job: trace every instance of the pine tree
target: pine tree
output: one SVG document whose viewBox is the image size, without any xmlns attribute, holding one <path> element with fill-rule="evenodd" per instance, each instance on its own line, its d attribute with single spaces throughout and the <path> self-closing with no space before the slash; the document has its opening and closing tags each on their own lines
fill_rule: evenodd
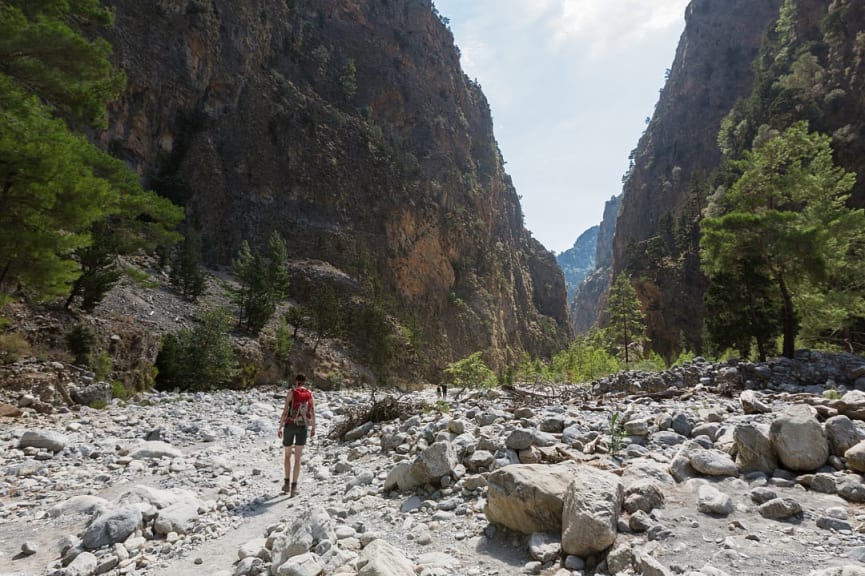
<svg viewBox="0 0 865 576">
<path fill-rule="evenodd" d="M 712 279 L 736 271 L 744 261 L 753 269 L 749 271 L 753 280 L 767 278 L 774 284 L 772 291 L 780 313 L 784 357 L 793 357 L 796 337 L 801 327 L 813 335 L 843 328 L 843 323 L 865 315 L 865 304 L 862 297 L 865 281 L 860 263 L 865 236 L 865 211 L 846 207 L 856 176 L 834 165 L 829 137 L 808 131 L 807 123 L 799 121 L 779 136 L 769 137 L 735 164 L 741 175 L 732 187 L 714 200 L 722 214 L 702 220 L 701 256 L 703 271 Z M 753 284 L 748 288 L 753 292 L 762 289 Z"/>
<path fill-rule="evenodd" d="M 81 297 L 81 308 L 87 312 L 91 312 L 123 274 L 116 263 L 117 249 L 111 242 L 111 236 L 103 225 L 105 221 L 101 221 L 94 224 L 91 230 L 93 242 L 89 245 L 76 250 L 75 257 L 80 267 L 80 274 L 73 283 L 65 307 L 68 309 L 77 297 Z"/>
<path fill-rule="evenodd" d="M 775 353 L 775 342 L 780 334 L 780 309 L 777 292 L 771 279 L 759 273 L 759 268 L 743 258 L 734 269 L 714 276 L 704 297 L 706 305 L 706 328 L 710 339 L 719 353 L 729 348 L 735 348 L 743 359 L 750 359 L 752 343 L 756 344 L 758 360 L 765 361 L 767 357 Z"/>
<path fill-rule="evenodd" d="M 0 298 L 19 287 L 36 296 L 48 298 L 64 295 L 89 293 L 88 306 L 113 275 L 106 273 L 105 245 L 92 252 L 96 231 L 119 250 L 148 246 L 155 241 L 172 241 L 171 229 L 182 214 L 168 202 L 142 190 L 138 181 L 124 164 L 101 151 L 75 131 L 105 127 L 107 120 L 106 104 L 118 96 L 125 82 L 124 75 L 109 64 L 110 47 L 104 39 L 88 40 L 80 29 L 94 30 L 111 23 L 113 14 L 94 0 L 59 1 L 53 0 L 3 1 L 0 5 L 0 196 Z M 82 274 L 95 274 L 73 288 Z"/>
<path fill-rule="evenodd" d="M 194 301 L 205 291 L 205 277 L 202 271 L 200 262 L 201 258 L 201 238 L 197 231 L 191 228 L 173 256 L 170 274 L 170 283 L 177 288 L 183 296 Z"/>
<path fill-rule="evenodd" d="M 113 15 L 110 10 L 101 6 L 99 0 L 76 0 L 72 2 L 53 0 L 4 0 L 0 6 L 0 74 L 13 82 L 18 90 L 34 95 L 42 102 L 46 102 L 75 128 L 89 127 L 104 128 L 107 124 L 106 104 L 118 97 L 125 83 L 125 75 L 110 64 L 111 47 L 102 37 L 91 41 L 81 33 L 81 28 L 97 28 L 113 24 Z"/>
<path fill-rule="evenodd" d="M 307 312 L 305 308 L 301 306 L 291 306 L 286 312 L 284 317 L 285 321 L 293 329 L 291 338 L 296 340 L 299 329 L 306 327 L 308 323 L 307 316 Z"/>
<path fill-rule="evenodd" d="M 608 330 L 612 337 L 614 343 L 623 349 L 623 357 L 626 367 L 630 361 L 630 351 L 631 345 L 642 341 L 645 336 L 645 317 L 635 290 L 626 274 L 620 273 L 617 277 L 610 291 L 607 308 L 610 320 Z"/>
<path fill-rule="evenodd" d="M 317 333 L 313 349 L 314 353 L 322 338 L 338 337 L 342 331 L 342 321 L 338 299 L 335 290 L 328 283 L 315 289 L 308 308 L 310 314 L 313 327 Z"/>
<path fill-rule="evenodd" d="M 238 308 L 238 323 L 241 328 L 256 335 L 269 321 L 276 309 L 277 304 L 285 299 L 288 293 L 290 275 L 287 266 L 287 249 L 284 241 L 278 232 L 272 232 L 266 253 L 253 252 L 247 241 L 243 242 L 240 250 L 232 263 L 233 271 L 240 285 L 233 295 Z"/>
</svg>

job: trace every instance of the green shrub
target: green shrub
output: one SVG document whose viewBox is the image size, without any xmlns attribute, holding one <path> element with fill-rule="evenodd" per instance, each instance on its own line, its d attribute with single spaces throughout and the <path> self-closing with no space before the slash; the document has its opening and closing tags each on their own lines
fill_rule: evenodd
<svg viewBox="0 0 865 576">
<path fill-rule="evenodd" d="M 609 451 L 611 455 L 617 455 L 624 446 L 624 441 L 625 433 L 621 419 L 621 414 L 615 410 L 611 415 L 609 421 Z"/>
<path fill-rule="evenodd" d="M 127 400 L 129 397 L 129 393 L 123 383 L 119 381 L 112 381 L 111 384 L 112 392 L 112 396 L 120 400 Z"/>
<path fill-rule="evenodd" d="M 552 361 L 552 371 L 556 380 L 574 383 L 585 383 L 618 372 L 622 367 L 620 361 L 607 350 L 602 341 L 601 335 L 596 332 L 587 337 L 583 337 L 573 342 L 568 349 L 556 354 Z"/>
<path fill-rule="evenodd" d="M 22 335 L 15 333 L 10 333 L 6 334 L 0 334 L 0 365 L 10 364 L 16 361 L 23 356 L 28 355 L 30 351 L 30 346 L 28 341 Z"/>
<path fill-rule="evenodd" d="M 495 375 L 487 366 L 481 357 L 482 352 L 478 351 L 456 362 L 449 364 L 445 372 L 451 375 L 453 379 L 454 386 L 466 388 L 487 388 L 494 387 L 497 382 Z"/>
<path fill-rule="evenodd" d="M 75 363 L 80 365 L 89 366 L 91 353 L 96 342 L 96 338 L 95 334 L 91 328 L 83 324 L 76 324 L 65 336 L 65 341 L 68 351 L 73 354 Z"/>
<path fill-rule="evenodd" d="M 92 357 L 93 370 L 97 380 L 106 380 L 111 374 L 113 370 L 113 362 L 111 356 L 105 351 L 103 350 L 96 354 Z"/>
<path fill-rule="evenodd" d="M 255 383 L 257 377 L 260 371 L 259 364 L 251 363 L 241 365 L 237 375 L 239 388 L 243 390 L 251 388 Z"/>
<path fill-rule="evenodd" d="M 639 358 L 629 369 L 635 370 L 652 371 L 659 372 L 667 369 L 666 363 L 660 355 L 653 351 L 651 351 L 648 357 Z"/>
<path fill-rule="evenodd" d="M 689 350 L 682 350 L 679 354 L 677 358 L 671 363 L 671 367 L 674 366 L 683 366 L 687 362 L 692 362 L 696 358 L 696 354 Z"/>
<path fill-rule="evenodd" d="M 218 309 L 205 312 L 199 317 L 197 325 L 191 329 L 182 329 L 176 333 L 167 335 L 163 340 L 156 362 L 157 373 L 156 380 L 157 388 L 163 390 L 177 389 L 197 391 L 214 389 L 230 384 L 232 380 L 239 372 L 229 336 L 230 317 L 224 309 Z"/>
</svg>

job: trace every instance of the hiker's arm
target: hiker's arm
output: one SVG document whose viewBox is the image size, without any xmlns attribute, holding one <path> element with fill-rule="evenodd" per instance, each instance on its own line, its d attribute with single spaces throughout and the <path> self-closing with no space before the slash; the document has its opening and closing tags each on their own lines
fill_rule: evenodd
<svg viewBox="0 0 865 576">
<path fill-rule="evenodd" d="M 278 437 L 281 437 L 283 432 L 283 427 L 286 421 L 291 399 L 293 391 L 287 394 L 282 412 L 279 420 L 278 431 Z"/>
</svg>

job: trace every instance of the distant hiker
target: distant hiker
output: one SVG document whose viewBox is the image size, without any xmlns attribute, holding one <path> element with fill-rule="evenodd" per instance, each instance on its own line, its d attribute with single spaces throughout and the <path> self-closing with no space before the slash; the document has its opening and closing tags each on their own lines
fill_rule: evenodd
<svg viewBox="0 0 865 576">
<path fill-rule="evenodd" d="M 304 374 L 298 373 L 295 379 L 294 386 L 286 395 L 284 407 L 279 421 L 278 436 L 282 441 L 284 447 L 284 483 L 282 487 L 282 492 L 295 496 L 298 492 L 298 486 L 303 448 L 306 443 L 309 429 L 309 436 L 314 437 L 316 428 L 314 404 L 312 394 L 305 386 L 306 378 Z M 293 469 L 291 461 L 292 453 L 294 457 Z"/>
<path fill-rule="evenodd" d="M 437 386 L 437 396 L 442 399 L 445 399 L 447 394 L 447 385 L 446 383 L 442 383 Z"/>
</svg>

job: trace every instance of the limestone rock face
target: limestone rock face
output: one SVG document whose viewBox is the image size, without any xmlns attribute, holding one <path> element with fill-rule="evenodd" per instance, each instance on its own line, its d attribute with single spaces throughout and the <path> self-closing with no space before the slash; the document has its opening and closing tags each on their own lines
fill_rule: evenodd
<svg viewBox="0 0 865 576">
<path fill-rule="evenodd" d="M 480 349 L 499 351 L 493 365 L 519 358 L 523 350 L 535 354 L 561 349 L 569 334 L 564 278 L 553 256 L 525 230 L 519 200 L 495 141 L 489 105 L 479 86 L 462 72 L 452 35 L 427 0 L 388 2 L 333 0 L 161 3 L 113 0 L 107 2 L 116 12 L 116 26 L 109 36 L 117 63 L 129 76 L 126 92 L 110 111 L 110 128 L 101 136 L 103 144 L 135 166 L 148 186 L 186 205 L 190 220 L 199 225 L 208 264 L 228 265 L 244 240 L 261 247 L 274 229 L 285 238 L 292 259 L 323 262 L 340 273 L 349 296 L 372 297 L 370 286 L 377 286 L 394 305 L 388 311 L 412 326 L 422 345 L 415 347 L 421 368 L 437 369 L 441 358 L 455 359 Z M 318 285 L 295 279 L 294 296 L 303 302 Z"/>
</svg>

